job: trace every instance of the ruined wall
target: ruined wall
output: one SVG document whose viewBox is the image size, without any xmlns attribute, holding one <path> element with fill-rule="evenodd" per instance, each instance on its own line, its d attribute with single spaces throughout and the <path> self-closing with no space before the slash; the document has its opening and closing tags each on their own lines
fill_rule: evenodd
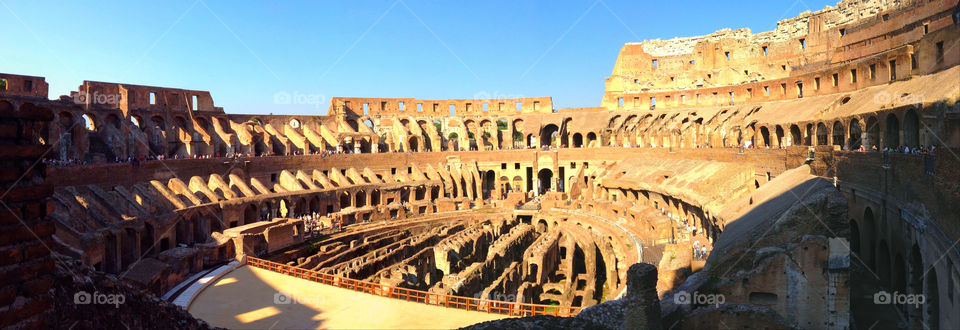
<svg viewBox="0 0 960 330">
<path fill-rule="evenodd" d="M 327 115 L 343 115 L 356 116 L 379 115 L 428 115 L 437 116 L 503 114 L 534 113 L 552 113 L 554 109 L 551 97 L 490 98 L 486 97 L 471 99 L 426 100 L 410 98 L 373 98 L 335 97 L 331 99 L 331 105 Z"/>
<path fill-rule="evenodd" d="M 223 113 L 223 109 L 215 106 L 210 92 L 205 91 L 115 83 L 92 81 L 85 81 L 79 86 L 77 91 L 72 91 L 70 96 L 73 101 L 81 105 L 86 109 L 97 108 L 121 109 L 126 115 L 134 110 L 170 111 L 189 112 L 195 111 Z"/>
<path fill-rule="evenodd" d="M 44 77 L 31 76 L 0 73 L 0 96 L 23 96 L 41 98 L 46 99 L 48 96 L 49 84 L 46 82 Z"/>
<path fill-rule="evenodd" d="M 957 1 L 841 1 L 837 6 L 778 22 L 777 30 L 754 34 L 749 29 L 723 30 L 706 36 L 628 43 L 621 49 L 611 77 L 606 80 L 606 91 L 601 104 L 608 109 L 653 110 L 657 108 L 685 108 L 737 103 L 753 103 L 851 91 L 892 81 L 936 72 L 960 63 L 960 54 L 954 46 L 958 39 Z"/>
</svg>

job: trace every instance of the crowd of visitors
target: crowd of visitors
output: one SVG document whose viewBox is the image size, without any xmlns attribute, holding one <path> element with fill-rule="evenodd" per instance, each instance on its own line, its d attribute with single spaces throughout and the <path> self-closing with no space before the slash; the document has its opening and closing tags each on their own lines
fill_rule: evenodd
<svg viewBox="0 0 960 330">
<path fill-rule="evenodd" d="M 887 152 L 908 154 L 919 155 L 934 155 L 936 150 L 936 146 L 928 146 L 921 145 L 912 147 L 906 146 L 902 146 L 895 148 L 891 148 L 885 147 L 881 150 L 878 150 L 877 146 L 873 146 L 869 151 L 876 152 L 880 151 Z M 867 150 L 863 145 L 859 149 L 860 152 L 866 152 Z"/>
<path fill-rule="evenodd" d="M 694 240 L 692 249 L 692 253 L 694 258 L 700 260 L 706 259 L 707 255 L 708 257 L 707 249 L 706 245 L 701 246 L 699 241 L 698 240 Z"/>
<path fill-rule="evenodd" d="M 322 221 L 321 220 L 322 216 L 316 212 L 299 215 L 293 217 L 303 221 L 306 233 L 310 236 L 326 231 L 339 231 L 342 227 L 342 220 L 332 220 L 329 226 Z"/>
</svg>

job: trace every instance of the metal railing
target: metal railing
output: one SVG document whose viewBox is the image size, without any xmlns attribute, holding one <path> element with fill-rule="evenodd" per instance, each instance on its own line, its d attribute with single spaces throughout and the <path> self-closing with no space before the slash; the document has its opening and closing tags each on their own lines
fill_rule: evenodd
<svg viewBox="0 0 960 330">
<path fill-rule="evenodd" d="M 350 290 L 401 300 L 464 310 L 515 316 L 525 316 L 548 315 L 567 317 L 578 315 L 582 307 L 570 307 L 510 302 L 474 298 L 434 293 L 363 281 L 282 264 L 267 260 L 246 256 L 246 265 L 290 276 Z"/>
</svg>

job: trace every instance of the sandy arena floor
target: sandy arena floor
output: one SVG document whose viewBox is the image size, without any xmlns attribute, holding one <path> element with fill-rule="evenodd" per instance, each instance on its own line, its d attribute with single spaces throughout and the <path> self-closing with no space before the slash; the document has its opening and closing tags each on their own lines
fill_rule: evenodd
<svg viewBox="0 0 960 330">
<path fill-rule="evenodd" d="M 465 311 L 381 297 L 334 287 L 275 273 L 254 267 L 244 266 L 228 274 L 199 294 L 188 310 L 191 314 L 215 326 L 233 329 L 303 329 L 307 328 L 330 329 L 366 329 L 405 328 L 427 329 L 456 328 L 485 321 L 504 318 L 502 315 Z"/>
</svg>

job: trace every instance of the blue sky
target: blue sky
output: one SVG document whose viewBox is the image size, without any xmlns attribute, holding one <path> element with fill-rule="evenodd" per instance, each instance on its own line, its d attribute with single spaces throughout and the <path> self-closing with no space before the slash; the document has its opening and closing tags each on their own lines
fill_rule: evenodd
<svg viewBox="0 0 960 330">
<path fill-rule="evenodd" d="M 407 0 L 369 1 L 270 1 L 258 2 L 199 0 L 177 1 L 92 1 L 0 0 L 0 18 L 5 29 L 0 35 L 3 57 L 0 72 L 46 76 L 52 99 L 76 89 L 83 79 L 212 91 L 216 104 L 231 113 L 326 114 L 329 96 L 380 97 L 411 97 L 427 99 L 472 98 L 480 94 L 498 97 L 553 96 L 555 108 L 599 106 L 606 77 L 610 75 L 620 47 L 626 42 L 707 34 L 722 28 L 751 28 L 755 33 L 774 29 L 778 20 L 836 3 L 832 0 L 656 1 L 423 1 Z M 300 102 L 275 104 L 277 92 L 300 96 Z"/>
</svg>

